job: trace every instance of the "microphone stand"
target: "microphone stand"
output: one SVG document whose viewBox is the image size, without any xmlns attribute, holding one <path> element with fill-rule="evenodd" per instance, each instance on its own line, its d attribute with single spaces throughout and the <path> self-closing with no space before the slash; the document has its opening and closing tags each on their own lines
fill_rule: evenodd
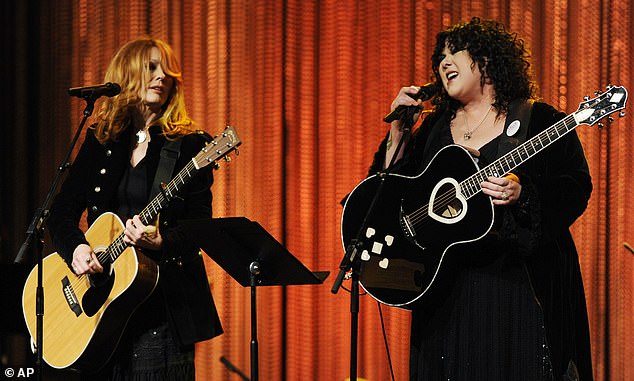
<svg viewBox="0 0 634 381">
<path fill-rule="evenodd" d="M 42 381 L 43 365 L 43 327 L 44 305 L 44 291 L 42 283 L 43 270 L 42 272 L 44 237 L 44 229 L 45 223 L 49 216 L 49 208 L 56 190 L 64 172 L 70 165 L 69 160 L 74 147 L 87 120 L 91 116 L 94 109 L 94 104 L 97 98 L 90 94 L 82 98 L 88 102 L 83 113 L 83 117 L 62 163 L 57 169 L 56 175 L 49 189 L 42 206 L 36 209 L 34 216 L 26 232 L 26 237 L 13 263 L 20 264 L 24 262 L 25 256 L 33 242 L 37 243 L 36 255 L 38 269 L 37 273 L 36 302 L 36 344 L 35 348 L 36 356 L 36 370 L 37 374 L 36 379 Z"/>
<path fill-rule="evenodd" d="M 232 372 L 236 373 L 243 381 L 250 381 L 250 379 L 238 368 L 227 359 L 223 356 L 221 356 L 220 359 L 221 363 L 229 370 Z"/>
<path fill-rule="evenodd" d="M 344 256 L 339 267 L 340 270 L 331 290 L 333 294 L 337 293 L 347 272 L 351 270 L 351 293 L 350 308 L 351 318 L 350 381 L 357 381 L 358 326 L 359 314 L 359 280 L 360 272 L 359 249 L 364 246 L 363 237 L 368 224 L 369 218 L 372 214 L 377 200 L 381 193 L 387 177 L 391 172 L 397 157 L 403 147 L 404 142 L 411 136 L 411 130 L 415 122 L 413 116 L 421 109 L 417 106 L 407 106 L 405 112 L 401 114 L 402 129 L 403 133 L 388 166 L 385 170 L 377 173 L 381 180 L 374 195 L 360 227 L 354 239 L 346 249 Z"/>
</svg>

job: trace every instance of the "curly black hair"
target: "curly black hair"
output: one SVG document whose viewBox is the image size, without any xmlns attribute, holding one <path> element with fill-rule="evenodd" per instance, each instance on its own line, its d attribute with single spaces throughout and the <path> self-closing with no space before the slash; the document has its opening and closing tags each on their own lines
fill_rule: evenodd
<svg viewBox="0 0 634 381">
<path fill-rule="evenodd" d="M 437 34 L 435 49 L 432 56 L 432 67 L 439 94 L 433 101 L 434 105 L 441 109 L 448 109 L 453 119 L 456 111 L 460 106 L 459 102 L 449 97 L 442 85 L 439 73 L 439 67 L 443 57 L 443 51 L 446 45 L 453 54 L 462 50 L 466 50 L 477 66 L 482 76 L 481 86 L 487 78 L 491 80 L 495 89 L 495 101 L 493 105 L 499 112 L 508 113 L 509 104 L 515 100 L 527 100 L 535 97 L 537 86 L 531 78 L 529 59 L 530 55 L 523 40 L 514 33 L 507 31 L 504 25 L 496 21 L 474 17 L 469 22 L 457 24 Z"/>
</svg>

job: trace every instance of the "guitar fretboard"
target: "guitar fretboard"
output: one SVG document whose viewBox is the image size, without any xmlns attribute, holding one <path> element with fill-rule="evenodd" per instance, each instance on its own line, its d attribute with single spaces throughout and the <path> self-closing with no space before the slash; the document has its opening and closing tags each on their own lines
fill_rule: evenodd
<svg viewBox="0 0 634 381">
<path fill-rule="evenodd" d="M 574 129 L 580 124 L 575 120 L 574 113 L 565 117 L 560 121 L 535 136 L 477 172 L 460 183 L 460 189 L 463 195 L 468 199 L 472 197 L 482 190 L 480 184 L 485 181 L 488 177 L 500 177 L 505 175 Z"/>
</svg>

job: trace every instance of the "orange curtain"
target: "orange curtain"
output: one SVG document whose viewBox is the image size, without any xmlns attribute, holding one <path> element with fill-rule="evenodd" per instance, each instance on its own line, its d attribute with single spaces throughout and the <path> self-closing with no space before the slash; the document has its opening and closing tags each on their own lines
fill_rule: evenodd
<svg viewBox="0 0 634 381">
<path fill-rule="evenodd" d="M 82 105 L 61 95 L 64 88 L 103 82 L 104 69 L 116 48 L 131 38 L 147 34 L 167 40 L 179 55 L 183 66 L 189 111 L 199 128 L 218 134 L 226 123 L 235 126 L 243 142 L 239 156 L 216 172 L 213 207 L 215 216 L 245 216 L 260 223 L 310 269 L 332 271 L 324 285 L 260 288 L 258 294 L 260 379 L 266 380 L 343 380 L 349 375 L 350 341 L 349 295 L 343 289 L 335 296 L 329 291 L 343 253 L 340 241 L 341 200 L 365 175 L 375 150 L 388 128 L 381 120 L 400 86 L 428 83 L 430 76 L 430 56 L 437 30 L 475 15 L 500 20 L 525 39 L 532 52 L 533 68 L 544 100 L 569 113 L 575 111 L 584 96 L 611 83 L 634 88 L 629 67 L 634 58 L 631 36 L 634 14 L 631 3 L 613 0 L 579 2 L 562 0 L 388 1 L 289 0 L 279 1 L 114 0 L 110 1 L 71 0 L 41 5 L 41 55 L 49 61 L 42 63 L 42 108 L 50 114 L 40 122 L 59 126 L 43 132 L 42 141 L 53 142 L 40 172 L 52 173 L 81 117 Z M 598 381 L 634 379 L 634 317 L 634 257 L 624 247 L 624 242 L 634 243 L 634 221 L 629 190 L 634 188 L 630 116 L 602 129 L 582 126 L 578 129 L 593 175 L 594 191 L 587 211 L 572 227 L 580 254 L 590 318 L 595 374 Z M 199 379 L 235 380 L 219 361 L 221 355 L 249 374 L 250 294 L 210 260 L 206 261 L 209 278 L 226 334 L 197 346 L 197 374 Z M 369 380 L 387 380 L 390 376 L 376 301 L 367 296 L 361 297 L 358 375 Z M 408 378 L 409 315 L 406 311 L 383 307 L 386 332 L 397 381 Z"/>
</svg>

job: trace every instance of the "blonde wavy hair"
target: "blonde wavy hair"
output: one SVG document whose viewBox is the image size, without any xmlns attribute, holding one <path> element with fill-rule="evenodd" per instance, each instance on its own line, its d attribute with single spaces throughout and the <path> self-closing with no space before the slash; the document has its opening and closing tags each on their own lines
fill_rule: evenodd
<svg viewBox="0 0 634 381">
<path fill-rule="evenodd" d="M 162 70 L 175 80 L 172 89 L 159 117 L 153 124 L 161 126 L 162 132 L 166 137 L 171 138 L 188 134 L 193 132 L 193 121 L 188 117 L 185 107 L 181 68 L 171 47 L 161 40 L 148 37 L 141 37 L 127 43 L 118 50 L 111 61 L 105 75 L 105 81 L 119 84 L 122 92 L 117 96 L 105 99 L 99 109 L 97 116 L 97 122 L 94 128 L 95 136 L 102 144 L 109 141 L 116 141 L 132 122 L 132 113 L 142 104 L 143 100 L 140 95 L 151 79 L 149 66 L 152 48 L 156 47 L 160 51 Z"/>
</svg>

